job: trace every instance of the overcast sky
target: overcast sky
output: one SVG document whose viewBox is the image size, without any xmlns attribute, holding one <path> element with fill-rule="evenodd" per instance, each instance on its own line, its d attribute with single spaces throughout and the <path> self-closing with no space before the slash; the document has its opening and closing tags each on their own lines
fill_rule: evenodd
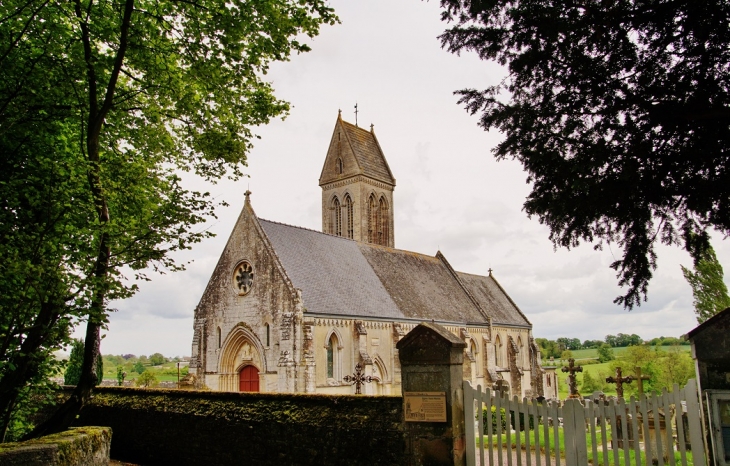
<svg viewBox="0 0 730 466">
<path fill-rule="evenodd" d="M 521 207 L 530 188 L 520 164 L 514 161 L 495 162 L 491 150 L 501 137 L 498 132 L 485 133 L 458 103 L 453 91 L 466 87 L 483 88 L 499 81 L 505 73 L 498 65 L 480 61 L 473 55 L 454 56 L 442 50 L 437 37 L 444 29 L 438 3 L 413 0 L 332 0 L 342 23 L 325 29 L 311 43 L 312 51 L 273 66 L 268 76 L 279 96 L 294 106 L 286 121 L 277 120 L 257 131 L 262 138 L 249 155 L 248 178 L 205 186 L 189 178 L 189 187 L 208 190 L 229 203 L 208 226 L 218 236 L 176 256 L 179 261 L 192 261 L 185 272 L 152 276 L 153 281 L 140 284 L 140 292 L 132 299 L 115 303 L 102 348 L 103 354 L 148 354 L 160 352 L 167 356 L 190 355 L 194 311 L 243 204 L 243 191 L 250 188 L 253 208 L 260 218 L 321 230 L 321 190 L 317 183 L 339 109 L 345 120 L 355 123 L 354 104 L 359 104 L 358 125 L 369 129 L 371 122 L 397 182 L 394 198 L 396 248 L 432 255 L 441 250 L 456 270 L 486 275 L 489 268 L 532 323 L 534 337 L 601 339 L 607 334 L 636 333 L 645 338 L 682 335 L 696 326 L 690 288 L 683 279 L 679 264 L 692 265 L 688 255 L 678 248 L 659 247 L 659 268 L 650 285 L 648 302 L 630 312 L 611 303 L 622 291 L 609 264 L 621 254 L 616 248 L 597 252 L 589 245 L 554 252 L 547 229 L 525 215 Z M 730 242 L 715 234 L 714 245 L 721 263 L 730 264 Z"/>
</svg>

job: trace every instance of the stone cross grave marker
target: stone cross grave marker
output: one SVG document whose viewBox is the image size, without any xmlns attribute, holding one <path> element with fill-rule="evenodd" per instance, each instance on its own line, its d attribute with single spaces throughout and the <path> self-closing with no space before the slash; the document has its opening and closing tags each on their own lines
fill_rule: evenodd
<svg viewBox="0 0 730 466">
<path fill-rule="evenodd" d="M 570 358 L 568 361 L 570 365 L 562 367 L 562 372 L 569 373 L 568 380 L 569 378 L 569 387 L 570 393 L 569 398 L 579 398 L 580 396 L 578 392 L 577 385 L 576 377 L 575 372 L 583 372 L 582 366 L 575 366 L 574 362 L 575 362 L 574 358 Z"/>
<path fill-rule="evenodd" d="M 631 383 L 634 379 L 634 377 L 630 375 L 625 377 L 622 376 L 622 371 L 620 367 L 616 367 L 616 376 L 611 376 L 606 378 L 606 382 L 615 384 L 616 386 L 617 395 L 620 399 L 624 397 L 623 386 L 624 383 Z"/>
<path fill-rule="evenodd" d="M 650 376 L 644 375 L 642 375 L 642 372 L 641 367 L 636 366 L 638 367 L 635 367 L 635 378 L 637 382 L 638 392 L 639 396 L 643 394 L 644 392 L 643 381 L 648 380 L 646 381 L 650 380 Z"/>
</svg>

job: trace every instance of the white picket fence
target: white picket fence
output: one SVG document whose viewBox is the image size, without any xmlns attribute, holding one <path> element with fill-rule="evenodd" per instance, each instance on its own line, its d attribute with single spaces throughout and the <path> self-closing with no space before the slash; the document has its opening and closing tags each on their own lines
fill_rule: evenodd
<svg viewBox="0 0 730 466">
<path fill-rule="evenodd" d="M 464 397 L 467 466 L 487 465 L 492 466 L 561 466 L 612 465 L 707 466 L 700 416 L 700 408 L 696 383 L 693 378 L 682 390 L 676 384 L 671 393 L 665 391 L 661 394 L 643 395 L 637 400 L 632 396 L 630 400 L 619 399 L 605 403 L 568 399 L 564 403 L 512 398 L 501 398 L 497 392 L 475 388 L 466 380 L 463 385 Z M 686 425 L 682 421 L 684 411 Z"/>
</svg>

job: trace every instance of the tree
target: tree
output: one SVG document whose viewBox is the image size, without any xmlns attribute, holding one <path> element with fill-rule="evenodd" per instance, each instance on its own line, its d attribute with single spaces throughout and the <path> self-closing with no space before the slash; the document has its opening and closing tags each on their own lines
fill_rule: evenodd
<svg viewBox="0 0 730 466">
<path fill-rule="evenodd" d="M 155 353 L 151 355 L 150 354 L 149 360 L 152 365 L 155 366 L 164 364 L 166 362 L 166 358 L 160 353 Z"/>
<path fill-rule="evenodd" d="M 719 312 L 730 306 L 730 297 L 724 281 L 723 269 L 717 258 L 713 248 L 709 247 L 694 264 L 694 272 L 681 265 L 684 277 L 692 289 L 694 300 L 693 302 L 698 323 L 702 323 Z"/>
<path fill-rule="evenodd" d="M 73 339 L 71 351 L 69 357 L 68 364 L 64 373 L 64 385 L 77 385 L 81 378 L 84 354 L 84 341 L 80 339 Z M 95 385 L 100 384 L 103 379 L 103 357 L 98 353 L 96 365 L 97 369 L 96 381 Z"/>
<path fill-rule="evenodd" d="M 589 371 L 584 371 L 582 379 L 581 388 L 584 393 L 590 394 L 594 392 L 602 390 L 603 385 L 600 382 L 600 380 L 596 380 Z"/>
<path fill-rule="evenodd" d="M 610 345 L 603 343 L 597 348 L 598 358 L 600 363 L 604 363 L 615 359 L 613 351 Z"/>
<path fill-rule="evenodd" d="M 272 85 L 262 80 L 270 63 L 309 49 L 299 38 L 316 36 L 321 25 L 335 23 L 336 17 L 323 0 L 266 0 L 258 2 L 201 0 L 194 2 L 135 0 L 48 2 L 41 0 L 10 0 L 0 3 L 0 169 L 0 253 L 5 261 L 0 271 L 0 426 L 4 433 L 24 391 L 50 371 L 52 352 L 70 343 L 70 331 L 76 321 L 87 322 L 81 377 L 73 394 L 47 424 L 38 427 L 33 436 L 64 430 L 89 398 L 96 379 L 101 327 L 105 324 L 110 300 L 128 297 L 137 289 L 120 274 L 125 265 L 143 280 L 142 269 L 180 270 L 168 253 L 186 248 L 210 234 L 194 227 L 213 215 L 214 202 L 208 194 L 183 189 L 178 172 L 188 170 L 211 182 L 223 176 L 239 177 L 255 135 L 252 128 L 288 112 L 288 104 L 274 97 Z"/>
<path fill-rule="evenodd" d="M 124 372 L 123 367 L 119 366 L 117 368 L 117 376 L 116 374 L 117 382 L 118 386 L 123 386 L 125 377 L 126 377 L 126 372 Z"/>
<path fill-rule="evenodd" d="M 83 363 L 84 341 L 79 339 L 73 339 L 72 346 L 67 366 L 64 375 L 64 385 L 77 385 L 81 376 L 81 368 Z"/>
<path fill-rule="evenodd" d="M 521 162 L 533 187 L 524 204 L 524 211 L 549 227 L 551 240 L 556 247 L 572 248 L 585 241 L 599 249 L 606 244 L 618 244 L 623 255 L 611 264 L 625 293 L 613 301 L 630 309 L 647 299 L 648 285 L 657 266 L 655 243 L 682 244 L 696 261 L 708 247 L 709 227 L 726 235 L 730 233 L 730 76 L 726 71 L 730 63 L 730 8 L 726 1 L 678 2 L 669 0 L 609 2 L 562 2 L 442 0 L 442 19 L 454 24 L 440 36 L 442 46 L 454 53 L 473 51 L 482 59 L 495 61 L 505 66 L 509 76 L 485 90 L 467 89 L 456 92 L 469 113 L 478 115 L 481 128 L 502 130 L 506 137 L 494 150 L 497 159 L 514 158 Z"/>
<path fill-rule="evenodd" d="M 144 373 L 146 369 L 140 361 L 137 361 L 134 365 L 133 367 L 134 371 L 140 374 Z"/>
<path fill-rule="evenodd" d="M 155 375 L 152 372 L 146 371 L 142 373 L 138 377 L 135 382 L 136 386 L 141 387 L 153 387 L 157 385 L 158 381 Z"/>
<path fill-rule="evenodd" d="M 560 359 L 565 360 L 567 360 L 573 357 L 572 351 L 568 350 L 563 350 L 560 356 Z"/>
<path fill-rule="evenodd" d="M 654 387 L 658 390 L 665 388 L 671 392 L 674 384 L 678 384 L 680 388 L 685 385 L 689 379 L 695 377 L 695 370 L 693 361 L 688 352 L 679 350 L 676 346 L 663 353 L 656 363 L 658 370 Z"/>
</svg>

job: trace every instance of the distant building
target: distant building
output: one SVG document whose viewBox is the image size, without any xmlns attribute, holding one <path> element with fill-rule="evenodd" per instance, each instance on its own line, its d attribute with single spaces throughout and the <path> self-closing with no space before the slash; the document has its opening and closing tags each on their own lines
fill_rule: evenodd
<svg viewBox="0 0 730 466">
<path fill-rule="evenodd" d="M 533 339 L 530 322 L 490 273 L 486 277 L 455 271 L 440 251 L 434 257 L 394 248 L 394 179 L 375 134 L 337 118 L 319 183 L 322 188 L 322 233 L 257 218 L 248 193 L 241 213 L 195 313 L 190 373 L 196 377 L 195 383 L 213 390 L 324 393 L 354 393 L 354 388 L 342 381 L 360 363 L 366 375 L 377 377 L 377 382 L 364 385 L 365 394 L 401 394 L 400 367 L 395 344 L 419 322 L 434 320 L 466 342 L 464 375 L 475 384 L 492 387 L 498 381 L 514 395 L 543 395 L 546 376 L 539 362 L 539 351 Z"/>
</svg>

